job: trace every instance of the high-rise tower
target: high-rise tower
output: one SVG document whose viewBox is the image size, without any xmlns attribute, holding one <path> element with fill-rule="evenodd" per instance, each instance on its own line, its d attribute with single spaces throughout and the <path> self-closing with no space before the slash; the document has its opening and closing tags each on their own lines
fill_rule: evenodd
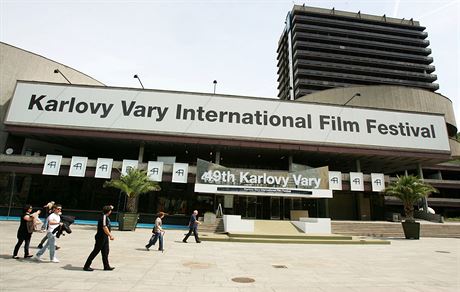
<svg viewBox="0 0 460 292">
<path fill-rule="evenodd" d="M 363 14 L 359 12 L 355 13 L 295 5 L 292 11 L 288 13 L 286 20 L 286 26 L 279 41 L 278 50 L 278 98 L 283 99 L 289 99 L 293 100 L 310 93 L 331 88 L 361 85 L 395 85 L 419 88 L 431 91 L 435 91 L 440 87 L 434 82 L 437 78 L 434 73 L 433 59 L 430 55 L 429 43 L 424 27 L 419 25 L 418 21 Z"/>
</svg>

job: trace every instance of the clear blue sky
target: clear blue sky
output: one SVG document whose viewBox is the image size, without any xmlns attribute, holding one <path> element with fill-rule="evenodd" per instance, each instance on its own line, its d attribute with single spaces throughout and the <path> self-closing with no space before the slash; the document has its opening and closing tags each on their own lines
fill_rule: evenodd
<svg viewBox="0 0 460 292">
<path fill-rule="evenodd" d="M 203 1 L 147 1 L 143 0 L 131 1 L 71 1 L 67 0 L 53 1 L 0 0 L 0 40 L 44 56 L 79 70 L 110 86 L 140 87 L 133 75 L 138 74 L 146 88 L 204 92 L 213 92 L 212 80 L 218 80 L 217 93 L 275 98 L 277 96 L 276 51 L 279 37 L 284 27 L 284 19 L 295 3 L 300 5 L 305 2 L 276 0 L 256 1 Z M 398 1 L 392 0 L 342 1 L 305 1 L 306 5 L 311 6 L 380 15 L 417 20 L 427 28 L 440 88 L 439 92 L 454 101 L 457 124 L 460 123 L 460 1 L 439 0 L 435 1 L 411 0 Z"/>
</svg>

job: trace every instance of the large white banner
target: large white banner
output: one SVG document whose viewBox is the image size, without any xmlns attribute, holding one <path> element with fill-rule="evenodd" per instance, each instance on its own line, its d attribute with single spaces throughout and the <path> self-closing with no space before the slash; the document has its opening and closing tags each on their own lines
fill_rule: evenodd
<svg viewBox="0 0 460 292">
<path fill-rule="evenodd" d="M 161 161 L 149 161 L 148 163 L 147 170 L 147 174 L 149 178 L 149 180 L 153 181 L 160 182 L 162 181 L 163 169 L 164 163 Z"/>
<path fill-rule="evenodd" d="M 421 149 L 439 151 L 450 151 L 445 121 L 443 115 L 436 115 L 356 108 L 344 106 L 321 105 L 271 99 L 253 98 L 187 93 L 69 85 L 58 85 L 18 82 L 5 122 L 10 125 L 29 125 L 47 127 L 67 127 L 108 131 L 119 131 L 181 135 L 248 139 L 252 140 L 332 144 Z"/>
<path fill-rule="evenodd" d="M 188 167 L 189 167 L 188 163 L 174 163 L 173 165 L 172 182 L 181 183 L 187 183 L 188 173 Z"/>
</svg>

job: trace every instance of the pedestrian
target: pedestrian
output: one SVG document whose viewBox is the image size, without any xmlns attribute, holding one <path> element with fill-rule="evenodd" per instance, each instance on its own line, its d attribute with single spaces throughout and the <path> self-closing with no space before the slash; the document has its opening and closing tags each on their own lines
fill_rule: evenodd
<svg viewBox="0 0 460 292">
<path fill-rule="evenodd" d="M 201 241 L 199 240 L 198 233 L 198 225 L 202 223 L 197 220 L 198 211 L 196 210 L 194 210 L 190 218 L 189 225 L 189 231 L 186 235 L 184 239 L 182 240 L 185 244 L 186 243 L 188 238 L 192 233 L 193 232 L 195 239 L 196 243 L 200 243 Z"/>
<path fill-rule="evenodd" d="M 35 221 L 32 215 L 32 205 L 26 204 L 23 209 L 23 212 L 21 216 L 20 223 L 17 233 L 17 238 L 18 240 L 13 252 L 13 259 L 19 259 L 18 254 L 20 247 L 24 241 L 24 258 L 29 258 L 33 256 L 29 254 L 29 247 L 32 234 L 33 230 L 29 230 L 28 226 L 29 222 Z M 38 215 L 41 211 L 37 211 Z"/>
<path fill-rule="evenodd" d="M 147 250 L 153 245 L 155 245 L 156 241 L 159 240 L 159 248 L 158 250 L 163 252 L 164 251 L 163 246 L 163 239 L 164 231 L 162 228 L 162 218 L 164 217 L 165 213 L 163 212 L 159 212 L 154 225 L 152 232 L 153 233 L 150 239 L 148 244 L 145 246 Z"/>
<path fill-rule="evenodd" d="M 43 224 L 43 230 L 46 230 L 48 226 L 48 216 L 53 213 L 53 207 L 55 203 L 54 201 L 50 201 L 45 205 L 43 207 L 43 212 L 45 216 L 45 224 Z M 43 248 L 44 243 L 46 242 L 48 238 L 46 233 L 45 235 L 42 239 L 37 247 L 40 249 Z M 61 248 L 58 246 L 55 247 L 56 251 L 57 250 Z"/>
<path fill-rule="evenodd" d="M 114 241 L 114 237 L 111 233 L 111 226 L 109 217 L 113 209 L 113 205 L 107 205 L 102 208 L 102 215 L 98 221 L 97 232 L 95 236 L 95 243 L 93 251 L 89 255 L 83 268 L 83 270 L 88 271 L 94 271 L 91 267 L 92 262 L 99 252 L 101 252 L 103 265 L 105 270 L 110 271 L 116 269 L 109 265 L 108 257 L 109 253 L 109 239 Z"/>
<path fill-rule="evenodd" d="M 49 249 L 50 261 L 54 263 L 59 263 L 59 261 L 55 255 L 56 247 L 56 235 L 54 231 L 57 228 L 62 224 L 61 221 L 60 214 L 62 214 L 62 206 L 56 203 L 53 207 L 53 212 L 48 217 L 47 240 L 44 246 L 39 250 L 35 256 L 36 261 L 43 261 L 41 257 L 47 249 Z"/>
</svg>

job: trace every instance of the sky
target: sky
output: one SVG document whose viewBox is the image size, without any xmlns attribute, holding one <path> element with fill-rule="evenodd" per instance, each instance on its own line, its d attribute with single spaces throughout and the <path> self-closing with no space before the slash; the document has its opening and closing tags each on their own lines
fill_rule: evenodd
<svg viewBox="0 0 460 292">
<path fill-rule="evenodd" d="M 38 54 L 83 72 L 109 86 L 140 87 L 139 81 L 133 78 L 134 74 L 138 75 L 145 88 L 212 93 L 214 89 L 213 80 L 217 81 L 215 93 L 273 98 L 277 98 L 277 47 L 287 13 L 291 10 L 294 4 L 355 12 L 416 20 L 427 29 L 428 37 L 440 88 L 437 92 L 452 100 L 458 126 L 460 122 L 460 0 L 368 0 L 364 1 L 326 0 L 321 1 L 259 0 L 173 1 L 139 0 L 135 1 L 107 0 L 47 0 L 0 0 L 0 41 Z"/>
</svg>

